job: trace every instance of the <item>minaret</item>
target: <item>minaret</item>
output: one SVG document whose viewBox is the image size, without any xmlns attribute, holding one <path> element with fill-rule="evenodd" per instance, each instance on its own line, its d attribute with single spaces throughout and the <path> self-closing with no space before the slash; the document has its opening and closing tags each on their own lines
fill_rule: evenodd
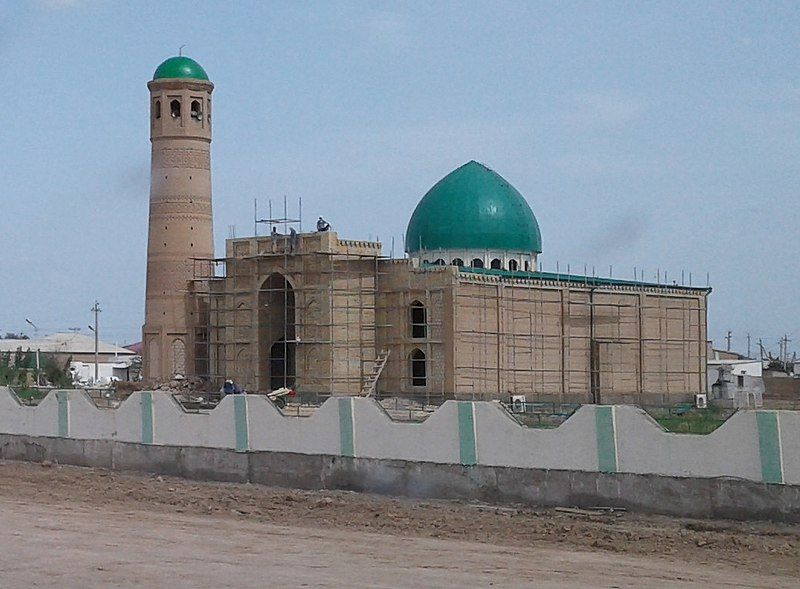
<svg viewBox="0 0 800 589">
<path fill-rule="evenodd" d="M 213 258 L 213 249 L 210 162 L 211 127 L 211 94 L 214 87 L 203 68 L 195 61 L 183 56 L 168 58 L 156 70 L 152 81 L 147 83 L 150 94 L 150 133 L 152 148 L 145 312 L 143 331 L 143 377 L 149 381 L 170 379 L 177 374 L 186 376 L 194 373 L 192 319 L 187 283 L 194 278 L 201 278 L 201 264 L 195 264 L 192 258 Z"/>
</svg>

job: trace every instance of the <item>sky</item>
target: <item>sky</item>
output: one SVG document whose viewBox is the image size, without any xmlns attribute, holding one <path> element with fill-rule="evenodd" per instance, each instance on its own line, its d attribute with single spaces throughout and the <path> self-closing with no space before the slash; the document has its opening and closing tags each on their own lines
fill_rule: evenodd
<svg viewBox="0 0 800 589">
<path fill-rule="evenodd" d="M 543 240 L 542 267 L 631 279 L 635 267 L 649 279 L 710 281 L 709 335 L 720 348 L 729 329 L 733 348 L 746 353 L 746 335 L 777 352 L 779 338 L 788 334 L 791 349 L 800 348 L 799 290 L 800 6 L 797 2 L 358 2 L 252 2 L 68 0 L 0 0 L 0 247 L 0 268 L 6 284 L 0 299 L 0 332 L 23 331 L 34 336 L 78 327 L 87 334 L 95 299 L 101 303 L 100 337 L 123 345 L 139 340 L 143 319 L 149 179 L 148 82 L 159 62 L 182 51 L 202 64 L 214 83 L 215 116 L 212 161 L 215 242 L 219 256 L 231 231 L 240 237 L 253 234 L 253 199 L 266 214 L 269 199 L 282 213 L 284 195 L 294 216 L 301 198 L 304 229 L 322 214 L 345 239 L 379 239 L 398 256 L 408 219 L 423 193 L 450 171 L 473 158 L 498 171 L 526 197 L 540 224 Z"/>
</svg>

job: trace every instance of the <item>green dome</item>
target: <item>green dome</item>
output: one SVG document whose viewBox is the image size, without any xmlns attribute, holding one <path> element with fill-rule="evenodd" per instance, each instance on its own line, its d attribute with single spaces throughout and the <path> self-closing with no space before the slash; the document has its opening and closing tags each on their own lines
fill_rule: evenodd
<svg viewBox="0 0 800 589">
<path fill-rule="evenodd" d="M 181 56 L 176 56 L 165 60 L 156 70 L 153 77 L 153 80 L 171 78 L 181 78 L 205 80 L 209 80 L 208 76 L 203 68 L 195 61 L 187 57 Z"/>
<path fill-rule="evenodd" d="M 414 210 L 406 232 L 406 252 L 411 253 L 421 250 L 453 249 L 498 250 L 541 253 L 541 235 L 537 220 L 523 196 L 500 175 L 478 162 L 470 161 L 447 175 L 428 191 Z"/>
</svg>

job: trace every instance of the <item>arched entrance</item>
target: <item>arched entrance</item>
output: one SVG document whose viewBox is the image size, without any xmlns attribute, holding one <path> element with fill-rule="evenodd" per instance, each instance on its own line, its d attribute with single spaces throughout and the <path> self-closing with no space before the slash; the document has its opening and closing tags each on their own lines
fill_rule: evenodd
<svg viewBox="0 0 800 589">
<path fill-rule="evenodd" d="M 259 314 L 259 390 L 273 390 L 284 386 L 293 387 L 296 381 L 295 366 L 296 331 L 295 326 L 295 294 L 292 286 L 285 276 L 274 272 L 263 283 L 258 293 Z"/>
<path fill-rule="evenodd" d="M 270 375 L 270 388 L 273 390 L 283 387 L 294 387 L 295 381 L 295 350 L 296 346 L 295 342 L 288 342 L 282 339 L 271 346 L 270 351 L 269 363 Z"/>
</svg>

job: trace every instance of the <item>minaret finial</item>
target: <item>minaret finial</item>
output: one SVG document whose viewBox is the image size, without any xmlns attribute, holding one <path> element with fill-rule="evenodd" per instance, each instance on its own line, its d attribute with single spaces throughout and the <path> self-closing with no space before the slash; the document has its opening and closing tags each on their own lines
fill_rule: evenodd
<svg viewBox="0 0 800 589">
<path fill-rule="evenodd" d="M 182 49 L 187 45 L 185 44 L 184 44 L 179 47 L 179 56 L 182 56 Z"/>
</svg>

